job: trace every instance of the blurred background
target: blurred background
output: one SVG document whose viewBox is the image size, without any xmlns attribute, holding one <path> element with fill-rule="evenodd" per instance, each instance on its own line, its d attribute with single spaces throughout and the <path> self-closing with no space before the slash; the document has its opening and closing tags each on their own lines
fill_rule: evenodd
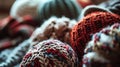
<svg viewBox="0 0 120 67">
<path fill-rule="evenodd" d="M 9 12 L 11 7 L 15 0 L 0 0 L 0 19 L 4 18 L 9 15 Z"/>
<path fill-rule="evenodd" d="M 4 18 L 9 15 L 9 14 L 11 7 L 15 0 L 0 0 L 0 19 Z M 102 2 L 107 1 L 105 0 L 77 0 L 82 3 L 86 3 L 91 1 L 91 3 L 96 4 L 96 5 Z"/>
<path fill-rule="evenodd" d="M 59 15 L 63 13 L 64 14 L 67 16 L 70 16 L 67 18 L 73 19 L 73 17 L 77 21 L 79 20 L 78 17 L 83 18 L 83 16 L 80 16 L 84 13 L 81 13 L 86 11 L 81 11 L 86 7 L 92 5 L 97 6 L 95 7 L 93 8 L 97 9 L 95 8 L 97 7 L 99 12 L 100 7 L 103 8 L 108 9 L 112 10 L 110 11 L 119 15 L 120 15 L 120 6 L 119 2 L 120 0 L 76 0 L 75 4 L 73 3 L 72 9 L 71 7 L 71 3 L 73 2 L 68 2 L 68 4 L 66 5 L 70 6 L 68 11 L 67 9 L 68 7 L 63 6 L 64 3 L 62 1 L 62 7 L 64 11 L 65 10 L 66 13 L 59 11 L 58 6 L 53 8 L 52 9 L 56 9 L 54 11 L 52 10 L 50 13 L 50 10 L 48 10 L 52 7 L 45 7 L 43 9 L 39 10 L 38 7 L 41 7 L 42 4 L 43 6 L 43 2 L 41 1 L 45 1 L 45 0 L 0 0 L 0 67 L 19 67 L 20 62 L 21 62 L 23 57 L 26 53 L 29 48 L 29 47 L 31 43 L 28 41 L 30 40 L 29 38 L 34 31 L 35 30 L 43 24 L 43 21 L 47 21 L 48 18 L 50 18 L 49 15 L 51 16 L 55 14 L 59 16 Z M 47 1 L 44 4 L 44 5 L 49 4 L 48 6 L 51 4 L 49 1 L 51 1 L 53 0 L 49 0 L 46 0 Z M 54 3 L 50 6 L 56 6 L 56 2 L 53 1 L 53 2 Z M 67 11 L 73 12 L 73 14 L 69 13 L 70 15 L 66 15 L 68 14 Z M 86 14 L 92 11 L 90 8 L 90 11 L 86 12 Z M 45 31 L 48 30 L 46 25 Z M 117 3 L 113 2 L 111 1 L 118 1 Z M 11 9 L 12 6 L 15 9 Z M 92 7 L 93 11 L 96 11 L 96 10 L 94 10 Z M 71 0 L 67 0 L 65 1 L 69 1 Z M 59 4 L 60 8 L 61 6 L 60 6 L 61 4 Z M 58 3 L 59 1 L 61 2 L 62 0 L 61 1 L 59 0 Z M 52 12 L 54 13 L 52 14 L 51 12 Z M 41 17 L 42 19 L 42 20 L 40 19 Z M 39 33 L 37 32 L 36 32 L 37 34 Z M 33 35 L 36 36 L 38 35 Z M 38 2 L 40 1 L 40 3 Z M 77 3 L 77 7 L 76 5 Z M 62 20 L 64 20 L 63 18 Z M 47 2 L 48 1 L 48 4 Z M 76 8 L 73 8 L 74 7 Z M 78 9 L 80 10 L 77 10 Z M 45 10 L 47 11 L 44 11 Z M 71 11 L 72 10 L 74 11 Z"/>
</svg>

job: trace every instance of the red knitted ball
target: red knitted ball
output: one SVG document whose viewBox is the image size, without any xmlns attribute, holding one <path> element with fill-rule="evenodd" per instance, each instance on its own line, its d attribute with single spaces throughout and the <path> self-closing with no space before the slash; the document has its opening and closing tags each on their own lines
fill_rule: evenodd
<svg viewBox="0 0 120 67">
<path fill-rule="evenodd" d="M 112 25 L 114 23 L 120 23 L 120 17 L 117 15 L 105 12 L 94 12 L 90 14 L 89 14 L 80 21 L 79 22 L 79 23 L 74 26 L 71 32 L 71 44 L 73 48 L 76 52 L 78 55 L 80 61 L 83 55 L 84 51 L 84 50 L 86 43 L 90 40 L 90 36 L 94 33 L 99 31 L 103 28 L 109 25 Z"/>
<path fill-rule="evenodd" d="M 69 45 L 58 40 L 57 40 L 49 39 L 51 40 L 46 40 L 42 41 L 30 48 L 26 55 L 24 57 L 20 65 L 20 67 L 79 67 L 78 64 L 78 62 L 79 64 L 78 59 L 75 52 L 73 50 Z"/>
</svg>

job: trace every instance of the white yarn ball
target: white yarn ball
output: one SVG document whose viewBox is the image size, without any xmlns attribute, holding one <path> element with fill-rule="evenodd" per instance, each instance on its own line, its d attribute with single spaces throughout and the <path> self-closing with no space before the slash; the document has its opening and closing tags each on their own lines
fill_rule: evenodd
<svg viewBox="0 0 120 67">
<path fill-rule="evenodd" d="M 10 11 L 10 15 L 14 18 L 18 20 L 21 20 L 19 19 L 26 15 L 29 15 L 33 17 L 37 16 L 37 7 L 40 1 L 41 0 L 16 0 L 12 6 Z"/>
</svg>

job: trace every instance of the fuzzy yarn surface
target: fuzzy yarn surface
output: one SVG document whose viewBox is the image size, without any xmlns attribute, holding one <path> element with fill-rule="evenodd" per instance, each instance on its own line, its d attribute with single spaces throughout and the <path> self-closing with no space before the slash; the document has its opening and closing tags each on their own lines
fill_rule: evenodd
<svg viewBox="0 0 120 67">
<path fill-rule="evenodd" d="M 91 35 L 99 31 L 103 28 L 109 25 L 111 25 L 115 23 L 120 23 L 120 17 L 117 15 L 111 13 L 105 12 L 94 12 L 90 14 L 89 14 L 77 23 L 73 28 L 71 34 L 71 44 L 76 53 L 78 54 L 79 60 L 82 60 L 82 55 L 83 57 L 85 47 L 87 42 L 91 39 Z"/>
<path fill-rule="evenodd" d="M 57 39 L 63 42 L 70 44 L 70 31 L 71 31 L 73 26 L 75 25 L 77 21 L 73 20 L 68 19 L 70 18 L 64 17 L 59 18 L 55 17 L 52 17 L 47 20 L 39 27 L 35 30 L 30 38 L 31 40 L 31 45 L 33 42 L 33 44 L 44 40 L 51 39 Z"/>
<path fill-rule="evenodd" d="M 120 66 L 120 62 L 119 58 L 120 54 L 119 49 L 120 51 L 120 23 L 116 23 L 111 26 L 107 26 L 109 27 L 104 28 L 100 31 L 94 34 L 91 40 L 92 41 L 89 41 L 86 47 L 84 53 L 85 51 L 85 55 L 83 57 L 83 66 L 86 67 L 97 67 L 95 66 L 100 67 L 110 67 L 108 66 L 113 67 L 118 67 Z"/>
<path fill-rule="evenodd" d="M 79 67 L 77 66 L 78 64 L 78 59 L 75 53 L 71 47 L 67 44 L 65 43 L 60 42 L 62 41 L 57 40 L 49 39 L 51 40 L 47 40 L 40 42 L 34 46 L 29 49 L 29 50 L 24 57 L 21 63 L 20 67 L 32 67 L 30 66 L 35 67 Z"/>
</svg>

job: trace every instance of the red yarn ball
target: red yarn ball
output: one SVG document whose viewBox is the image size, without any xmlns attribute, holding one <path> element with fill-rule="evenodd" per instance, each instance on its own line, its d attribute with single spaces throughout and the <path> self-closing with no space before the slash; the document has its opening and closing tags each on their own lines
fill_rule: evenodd
<svg viewBox="0 0 120 67">
<path fill-rule="evenodd" d="M 109 25 L 111 25 L 115 23 L 120 23 L 120 17 L 117 15 L 111 13 L 105 12 L 95 12 L 90 14 L 89 14 L 80 21 L 78 21 L 80 22 L 76 24 L 73 28 L 71 32 L 71 44 L 73 48 L 76 52 L 78 54 L 79 60 L 81 60 L 84 52 L 84 47 L 85 49 L 86 43 L 92 38 L 90 36 L 94 33 L 99 31 L 103 28 Z"/>
<path fill-rule="evenodd" d="M 21 61 L 20 67 L 79 67 L 78 57 L 77 57 L 75 52 L 73 50 L 69 45 L 58 40 L 48 39 L 50 40 L 46 40 L 42 41 L 35 45 L 31 47 L 24 57 L 23 58 L 22 63 Z"/>
</svg>

